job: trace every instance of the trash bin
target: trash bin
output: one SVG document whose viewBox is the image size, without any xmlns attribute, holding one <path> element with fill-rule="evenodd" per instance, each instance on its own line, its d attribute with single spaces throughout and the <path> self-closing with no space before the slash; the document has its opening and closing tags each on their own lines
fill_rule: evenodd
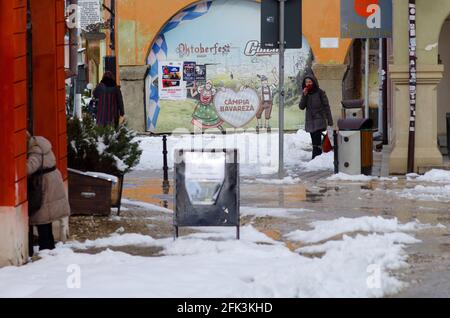
<svg viewBox="0 0 450 318">
<path fill-rule="evenodd" d="M 450 113 L 448 113 L 446 114 L 447 130 L 447 153 L 450 159 Z"/>
<path fill-rule="evenodd" d="M 343 105 L 342 113 L 342 117 L 343 119 L 352 118 L 358 118 L 362 119 L 364 116 L 364 107 L 365 101 L 360 99 L 356 100 L 346 100 L 342 101 L 342 107 Z"/>
<path fill-rule="evenodd" d="M 349 118 L 351 119 L 342 119 L 338 121 L 337 144 L 337 156 L 335 157 L 335 161 L 336 172 L 340 172 L 352 175 L 358 175 L 362 174 L 367 175 L 371 175 L 373 166 L 373 121 L 369 119 Z"/>
</svg>

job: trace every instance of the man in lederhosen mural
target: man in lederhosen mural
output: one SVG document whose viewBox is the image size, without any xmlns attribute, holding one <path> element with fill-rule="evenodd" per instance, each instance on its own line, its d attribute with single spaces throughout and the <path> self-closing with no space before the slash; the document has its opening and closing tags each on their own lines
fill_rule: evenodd
<svg viewBox="0 0 450 318">
<path fill-rule="evenodd" d="M 260 91 L 261 97 L 261 102 L 260 107 L 256 115 L 257 121 L 257 130 L 264 128 L 271 130 L 270 121 L 272 115 L 273 103 L 273 91 L 276 85 L 270 85 L 266 76 L 262 75 L 258 75 L 258 77 L 261 81 L 261 87 Z M 265 115 L 264 127 L 262 123 L 262 118 L 263 112 Z"/>
</svg>

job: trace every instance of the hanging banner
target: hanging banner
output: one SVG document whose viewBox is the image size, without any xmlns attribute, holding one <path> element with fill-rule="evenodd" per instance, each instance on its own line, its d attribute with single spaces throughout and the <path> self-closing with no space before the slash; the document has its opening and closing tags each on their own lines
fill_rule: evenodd
<svg viewBox="0 0 450 318">
<path fill-rule="evenodd" d="M 159 95 L 160 99 L 171 100 L 183 100 L 187 98 L 186 84 L 183 80 L 183 62 L 166 62 L 162 64 L 161 69 L 159 75 Z"/>
<path fill-rule="evenodd" d="M 362 39 L 373 38 L 391 38 L 392 36 L 393 25 L 392 0 L 341 0 L 341 38 L 349 38 L 353 39 L 358 38 Z"/>
</svg>

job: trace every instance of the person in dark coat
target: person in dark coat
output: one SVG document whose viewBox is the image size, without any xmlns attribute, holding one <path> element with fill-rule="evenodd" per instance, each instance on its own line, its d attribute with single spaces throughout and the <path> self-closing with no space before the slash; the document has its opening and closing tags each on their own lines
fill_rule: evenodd
<svg viewBox="0 0 450 318">
<path fill-rule="evenodd" d="M 120 88 L 117 84 L 113 72 L 106 71 L 101 82 L 96 88 L 93 95 L 96 100 L 96 114 L 95 114 L 97 125 L 104 127 L 107 126 L 113 126 L 118 127 L 120 120 L 120 118 L 124 116 L 124 106 L 122 94 Z"/>
<path fill-rule="evenodd" d="M 317 80 L 314 75 L 308 75 L 303 79 L 302 88 L 303 93 L 299 107 L 302 111 L 306 109 L 305 130 L 311 134 L 313 149 L 313 159 L 322 154 L 322 133 L 327 130 L 327 126 L 332 126 L 334 125 L 331 111 L 328 98 L 325 91 L 321 90 Z"/>
</svg>

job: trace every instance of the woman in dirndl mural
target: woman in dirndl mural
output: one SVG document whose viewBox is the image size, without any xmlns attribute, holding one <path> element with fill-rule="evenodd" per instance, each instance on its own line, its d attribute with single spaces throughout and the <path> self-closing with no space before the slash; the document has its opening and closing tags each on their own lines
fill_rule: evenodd
<svg viewBox="0 0 450 318">
<path fill-rule="evenodd" d="M 199 101 L 192 116 L 192 124 L 202 129 L 208 129 L 217 128 L 224 132 L 222 125 L 224 123 L 217 114 L 214 105 L 214 96 L 216 95 L 217 91 L 212 82 L 213 81 L 208 80 L 205 84 L 198 87 L 198 89 L 195 83 L 191 91 L 192 98 L 199 94 Z"/>
</svg>

